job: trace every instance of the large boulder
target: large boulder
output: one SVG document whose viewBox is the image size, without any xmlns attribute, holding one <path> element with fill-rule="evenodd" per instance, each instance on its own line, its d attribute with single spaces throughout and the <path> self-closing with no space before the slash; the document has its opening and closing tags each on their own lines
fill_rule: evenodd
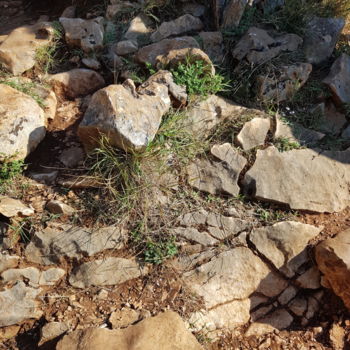
<svg viewBox="0 0 350 350">
<path fill-rule="evenodd" d="M 41 22 L 34 25 L 19 27 L 12 31 L 0 45 L 0 63 L 9 71 L 14 75 L 19 75 L 35 66 L 36 61 L 36 53 L 39 48 L 49 45 L 53 37 L 53 29 L 50 23 L 46 22 Z"/>
<path fill-rule="evenodd" d="M 345 24 L 345 20 L 342 18 L 325 18 L 315 17 L 309 21 L 306 27 L 305 32 L 304 43 L 303 47 L 306 59 L 309 63 L 314 64 L 318 64 L 323 62 L 328 59 L 331 55 L 333 51 L 338 40 L 340 34 Z"/>
<path fill-rule="evenodd" d="M 333 289 L 334 293 L 342 299 L 346 307 L 350 310 L 350 229 L 341 232 L 334 237 L 324 241 L 317 246 L 315 250 L 315 254 L 318 267 L 323 274 L 328 285 Z"/>
<path fill-rule="evenodd" d="M 132 81 L 128 80 L 122 85 L 111 85 L 96 92 L 93 96 L 83 120 L 79 126 L 78 134 L 85 147 L 88 151 L 95 147 L 98 143 L 99 137 L 103 134 L 107 136 L 111 145 L 116 146 L 127 151 L 137 151 L 145 149 L 149 143 L 153 140 L 159 128 L 163 115 L 169 110 L 171 103 L 170 99 L 168 95 L 169 91 L 167 86 L 153 81 L 144 88 L 136 89 Z"/>
<path fill-rule="evenodd" d="M 4 84 L 0 84 L 0 141 L 1 145 L 0 160 L 9 157 L 16 159 L 23 159 L 33 151 L 44 138 L 46 133 L 46 119 L 43 111 L 34 99 Z"/>
<path fill-rule="evenodd" d="M 184 34 L 190 32 L 194 32 L 199 31 L 203 28 L 203 24 L 200 19 L 189 14 L 186 14 L 172 21 L 168 22 L 163 22 L 155 32 L 151 35 L 151 39 L 153 42 L 157 42 L 167 38 L 173 36 Z"/>
<path fill-rule="evenodd" d="M 133 326 L 123 329 L 110 330 L 101 328 L 81 330 L 78 330 L 64 337 L 57 345 L 57 350 L 95 350 L 99 349 L 122 350 L 136 350 L 140 349 L 145 350 L 201 350 L 202 348 L 196 339 L 186 328 L 184 323 L 179 315 L 170 310 L 155 317 L 148 318 Z"/>
<path fill-rule="evenodd" d="M 90 94 L 105 86 L 105 82 L 102 76 L 98 73 L 93 70 L 81 68 L 77 68 L 69 71 L 52 75 L 49 77 L 49 81 L 53 87 L 57 95 L 61 96 L 65 96 L 71 99 L 75 99 L 76 97 L 83 96 Z"/>
<path fill-rule="evenodd" d="M 87 20 L 79 18 L 67 18 L 61 17 L 59 20 L 63 27 L 65 32 L 65 37 L 67 44 L 73 47 L 77 47 L 81 48 L 84 52 L 90 52 L 96 50 L 102 49 L 103 45 L 104 32 L 103 21 L 103 17 L 99 17 L 92 19 Z"/>
<path fill-rule="evenodd" d="M 249 193 L 259 199 L 286 204 L 292 209 L 306 210 L 316 212 L 338 212 L 346 208 L 350 203 L 349 189 L 350 183 L 350 166 L 349 161 L 350 153 L 350 149 L 343 151 L 320 151 L 309 149 L 292 150 L 287 152 L 280 152 L 274 147 L 270 147 L 264 150 L 258 150 L 256 160 L 253 166 L 245 175 L 245 186 Z"/>
<path fill-rule="evenodd" d="M 331 92 L 334 102 L 340 106 L 346 103 L 350 103 L 350 58 L 347 54 L 343 54 L 333 63 L 329 75 L 322 81 L 327 85 Z"/>
</svg>

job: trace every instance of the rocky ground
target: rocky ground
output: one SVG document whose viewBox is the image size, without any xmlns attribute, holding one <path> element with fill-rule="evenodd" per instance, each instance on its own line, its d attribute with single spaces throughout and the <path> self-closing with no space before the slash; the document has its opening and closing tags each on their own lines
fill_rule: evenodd
<svg viewBox="0 0 350 350">
<path fill-rule="evenodd" d="M 349 1 L 324 0 L 204 1 L 169 0 L 119 1 L 7 1 L 0 2 L 0 349 L 142 349 L 306 349 L 350 349 L 350 247 L 350 63 L 348 35 Z"/>
</svg>

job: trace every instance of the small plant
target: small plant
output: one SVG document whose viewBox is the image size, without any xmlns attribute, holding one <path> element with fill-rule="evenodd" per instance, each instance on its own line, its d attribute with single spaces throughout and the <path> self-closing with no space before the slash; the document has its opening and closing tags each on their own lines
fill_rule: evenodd
<svg viewBox="0 0 350 350">
<path fill-rule="evenodd" d="M 23 160 L 18 160 L 12 161 L 8 159 L 4 158 L 6 159 L 1 163 L 0 164 L 0 186 L 1 186 L 10 182 L 15 178 L 22 173 L 25 168 L 25 165 Z"/>
<path fill-rule="evenodd" d="M 0 78 L 0 84 L 4 84 L 9 86 L 23 93 L 28 95 L 34 99 L 38 104 L 41 108 L 45 108 L 45 103 L 41 96 L 38 93 L 36 89 L 37 88 L 37 84 L 33 82 L 26 82 L 18 80 L 11 80 L 5 79 L 7 80 L 1 80 Z"/>
<path fill-rule="evenodd" d="M 177 246 L 176 246 L 174 237 L 170 239 L 163 241 L 156 242 L 152 241 L 148 241 L 144 252 L 145 262 L 154 264 L 158 265 L 162 263 L 167 259 L 174 257 L 178 252 Z"/>
<path fill-rule="evenodd" d="M 210 94 L 215 94 L 228 88 L 228 84 L 223 76 L 216 74 L 211 74 L 211 67 L 204 62 L 199 60 L 195 61 L 189 56 L 187 56 L 184 63 L 180 63 L 176 68 L 171 70 L 172 74 L 173 74 L 175 83 L 179 85 L 186 86 L 188 94 L 193 95 L 197 95 L 206 96 Z"/>
<path fill-rule="evenodd" d="M 280 137 L 282 138 L 277 138 L 274 143 L 278 150 L 281 152 L 289 151 L 295 149 L 300 149 L 301 147 L 301 146 L 298 142 L 290 140 L 291 139 L 284 137 Z"/>
<path fill-rule="evenodd" d="M 29 218 L 25 218 L 18 221 L 14 220 L 13 224 L 9 226 L 13 233 L 13 242 L 17 241 L 18 236 L 23 242 L 29 242 L 30 240 L 30 235 L 32 224 L 31 219 Z"/>
</svg>

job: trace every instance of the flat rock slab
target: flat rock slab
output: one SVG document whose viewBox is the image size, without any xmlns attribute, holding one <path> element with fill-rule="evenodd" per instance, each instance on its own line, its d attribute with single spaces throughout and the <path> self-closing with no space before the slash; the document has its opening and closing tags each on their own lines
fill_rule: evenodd
<svg viewBox="0 0 350 350">
<path fill-rule="evenodd" d="M 16 324 L 28 319 L 36 319 L 41 318 L 42 312 L 39 308 L 39 303 L 35 300 L 38 295 L 41 291 L 41 289 L 36 289 L 26 286 L 23 282 L 19 282 L 10 289 L 6 289 L 0 292 L 0 327 L 3 327 Z"/>
<path fill-rule="evenodd" d="M 255 118 L 250 121 L 245 123 L 242 129 L 237 136 L 237 143 L 241 146 L 243 150 L 249 150 L 258 146 L 264 145 L 267 134 L 270 128 L 270 119 L 262 118 Z"/>
<path fill-rule="evenodd" d="M 34 209 L 30 208 L 20 201 L 9 197 L 0 195 L 0 214 L 9 218 L 17 216 L 30 216 L 34 214 Z"/>
<path fill-rule="evenodd" d="M 141 276 L 143 274 L 147 273 L 147 269 L 142 267 L 134 261 L 126 259 L 110 257 L 103 259 L 85 263 L 77 267 L 72 273 L 69 278 L 69 282 L 73 287 L 80 288 L 87 288 L 93 286 L 97 286 L 116 285 Z"/>
<path fill-rule="evenodd" d="M 270 147 L 264 150 L 258 150 L 256 160 L 253 166 L 245 175 L 245 189 L 256 198 L 269 201 L 286 204 L 292 209 L 304 210 L 316 212 L 338 212 L 350 205 L 349 187 L 350 185 L 350 150 L 333 152 L 329 151 L 320 151 L 309 149 L 294 150 L 280 153 L 275 147 Z"/>
<path fill-rule="evenodd" d="M 123 248 L 126 237 L 126 233 L 123 229 L 116 227 L 108 227 L 100 229 L 86 229 L 62 224 L 61 228 L 48 228 L 42 231 L 36 232 L 26 249 L 25 254 L 28 260 L 35 263 L 47 265 L 58 263 L 62 257 L 75 258 L 79 258 L 84 255 L 91 256 L 104 250 L 111 249 L 119 249 Z"/>
<path fill-rule="evenodd" d="M 311 225 L 290 221 L 286 221 L 277 223 L 271 226 L 253 229 L 249 236 L 249 240 L 253 243 L 257 250 L 278 269 L 288 277 L 292 277 L 300 266 L 308 260 L 305 250 L 309 241 L 320 233 L 321 229 Z"/>
<path fill-rule="evenodd" d="M 338 234 L 333 238 L 325 240 L 316 247 L 315 254 L 318 267 L 333 290 L 335 294 L 341 298 L 348 309 L 350 309 L 350 228 Z"/>
<path fill-rule="evenodd" d="M 4 84 L 0 84 L 0 141 L 1 147 L 0 160 L 6 157 L 11 157 L 14 159 L 23 159 L 33 151 L 44 138 L 46 134 L 46 119 L 43 111 L 39 106 L 36 101 L 29 96 L 18 91 Z"/>
<path fill-rule="evenodd" d="M 169 37 L 184 34 L 190 32 L 200 31 L 203 27 L 203 23 L 200 19 L 189 14 L 184 15 L 174 20 L 169 22 L 163 22 L 155 32 L 151 36 L 151 40 L 154 42 L 158 42 Z"/>
<path fill-rule="evenodd" d="M 20 258 L 21 257 L 17 256 L 9 255 L 0 253 L 0 273 L 6 270 L 12 268 L 14 268 L 18 265 Z"/>
<path fill-rule="evenodd" d="M 133 326 L 123 329 L 112 330 L 99 328 L 94 329 L 92 328 L 84 330 L 77 330 L 66 336 L 57 344 L 57 350 L 80 350 L 78 349 L 91 350 L 102 349 L 135 350 L 139 349 L 146 350 L 204 350 L 194 336 L 186 328 L 185 324 L 179 315 L 172 311 L 168 311 L 157 316 L 146 319 Z"/>
<path fill-rule="evenodd" d="M 78 134 L 85 148 L 89 151 L 98 145 L 98 140 L 102 134 L 106 135 L 111 145 L 116 146 L 127 151 L 139 151 L 145 149 L 149 143 L 153 140 L 159 128 L 163 115 L 169 110 L 171 103 L 169 96 L 169 91 L 167 86 L 156 82 L 151 82 L 144 88 L 140 88 L 138 92 L 130 79 L 122 85 L 111 85 L 96 92 L 93 96 L 82 121 L 79 126 Z"/>
</svg>

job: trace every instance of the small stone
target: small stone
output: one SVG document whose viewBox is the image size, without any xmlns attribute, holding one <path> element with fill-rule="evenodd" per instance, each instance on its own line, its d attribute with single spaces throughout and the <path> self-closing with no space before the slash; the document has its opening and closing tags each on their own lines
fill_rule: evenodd
<svg viewBox="0 0 350 350">
<path fill-rule="evenodd" d="M 66 7 L 62 13 L 60 17 L 65 18 L 75 18 L 76 14 L 76 6 L 68 6 L 70 7 Z"/>
<path fill-rule="evenodd" d="M 345 341 L 344 342 L 345 334 L 345 329 L 338 324 L 336 323 L 334 323 L 330 329 L 329 331 L 329 335 L 330 341 L 334 350 L 342 350 L 344 349 Z"/>
<path fill-rule="evenodd" d="M 73 215 L 76 211 L 75 209 L 68 205 L 57 200 L 50 200 L 46 205 L 46 209 L 50 212 L 54 214 L 71 215 Z"/>
<path fill-rule="evenodd" d="M 126 41 L 122 41 L 118 42 L 115 48 L 115 51 L 117 55 L 123 56 L 134 53 L 138 51 L 138 47 L 137 42 L 130 40 L 124 40 Z"/>
<path fill-rule="evenodd" d="M 131 21 L 128 29 L 124 35 L 124 38 L 128 40 L 136 40 L 141 43 L 144 39 L 148 39 L 151 33 L 150 25 L 151 25 L 150 21 L 148 17 L 142 14 L 141 14 L 137 16 Z"/>
<path fill-rule="evenodd" d="M 305 272 L 305 273 L 298 277 L 296 281 L 301 288 L 312 289 L 317 289 L 321 287 L 320 282 L 320 273 L 317 267 L 313 266 Z"/>
<path fill-rule="evenodd" d="M 17 266 L 20 258 L 19 256 L 13 256 L 5 254 L 2 254 L 0 251 L 0 273 L 1 273 L 6 270 L 14 268 Z"/>
<path fill-rule="evenodd" d="M 282 305 L 286 305 L 289 301 L 295 297 L 298 291 L 295 287 L 291 285 L 292 286 L 287 286 L 289 287 L 285 289 L 278 298 L 279 303 Z"/>
<path fill-rule="evenodd" d="M 65 166 L 69 168 L 73 168 L 80 164 L 84 159 L 85 158 L 85 154 L 82 148 L 80 147 L 70 147 L 72 148 L 65 149 L 61 154 L 59 158 L 59 159 Z"/>
<path fill-rule="evenodd" d="M 267 134 L 270 128 L 270 120 L 261 118 L 255 118 L 250 121 L 244 124 L 242 129 L 237 136 L 237 143 L 241 146 L 243 150 L 248 150 L 260 146 L 264 145 Z"/>
<path fill-rule="evenodd" d="M 40 344 L 42 344 L 46 342 L 56 338 L 67 332 L 69 330 L 69 326 L 64 322 L 49 322 L 42 327 L 41 331 L 41 335 Z"/>
<path fill-rule="evenodd" d="M 296 315 L 301 317 L 302 316 L 304 315 L 307 308 L 307 303 L 306 299 L 302 298 L 295 298 L 288 304 L 288 308 Z"/>
<path fill-rule="evenodd" d="M 95 59 L 91 58 L 84 58 L 83 57 L 82 62 L 87 68 L 95 70 L 99 70 L 101 67 L 101 65 L 99 61 Z"/>
<path fill-rule="evenodd" d="M 31 216 L 34 214 L 34 210 L 30 208 L 25 205 L 20 201 L 9 197 L 0 195 L 0 214 L 4 216 L 9 218 L 13 217 L 18 216 L 26 217 Z"/>
<path fill-rule="evenodd" d="M 214 63 L 221 63 L 223 59 L 224 50 L 223 49 L 223 37 L 221 32 L 200 32 L 199 35 L 204 52 L 206 52 L 210 58 Z"/>
<path fill-rule="evenodd" d="M 45 286 L 43 285 L 55 285 L 66 273 L 66 271 L 60 268 L 51 268 L 49 269 L 41 272 L 41 273 L 39 281 L 39 285 Z"/>
<path fill-rule="evenodd" d="M 33 267 L 26 267 L 28 268 L 18 269 L 9 269 L 3 272 L 2 272 L 1 276 L 2 280 L 4 283 L 15 282 L 19 281 L 24 280 L 24 279 L 29 281 L 29 285 L 36 287 L 39 285 L 40 273 L 40 272 L 37 268 Z"/>
</svg>

